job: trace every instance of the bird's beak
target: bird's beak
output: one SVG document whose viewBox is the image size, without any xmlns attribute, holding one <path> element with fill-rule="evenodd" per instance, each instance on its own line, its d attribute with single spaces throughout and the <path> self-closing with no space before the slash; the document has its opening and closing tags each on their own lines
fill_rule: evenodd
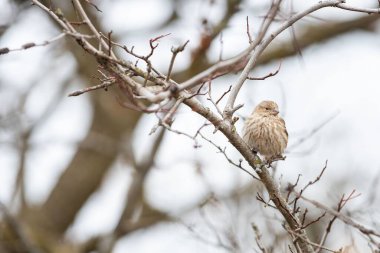
<svg viewBox="0 0 380 253">
<path fill-rule="evenodd" d="M 274 108 L 273 113 L 274 115 L 278 115 L 279 113 L 279 111 L 275 109 Z"/>
</svg>

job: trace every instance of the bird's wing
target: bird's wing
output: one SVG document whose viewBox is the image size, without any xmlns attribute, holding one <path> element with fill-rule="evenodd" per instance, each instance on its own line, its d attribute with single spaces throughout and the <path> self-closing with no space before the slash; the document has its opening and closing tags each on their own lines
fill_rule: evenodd
<svg viewBox="0 0 380 253">
<path fill-rule="evenodd" d="M 288 137 L 288 133 L 286 128 L 285 121 L 281 118 L 280 117 L 280 122 L 281 122 L 283 126 L 287 137 Z"/>
</svg>

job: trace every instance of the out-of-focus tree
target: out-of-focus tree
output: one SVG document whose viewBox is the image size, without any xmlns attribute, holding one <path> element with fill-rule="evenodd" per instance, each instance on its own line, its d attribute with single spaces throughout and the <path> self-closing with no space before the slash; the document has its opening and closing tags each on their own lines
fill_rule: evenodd
<svg viewBox="0 0 380 253">
<path fill-rule="evenodd" d="M 250 72 L 257 66 L 298 54 L 302 56 L 302 51 L 309 46 L 358 29 L 371 29 L 378 20 L 378 8 L 353 7 L 338 0 L 317 2 L 303 11 L 293 11 L 292 2 L 278 0 L 252 6 L 248 1 L 232 0 L 199 2 L 199 9 L 185 1 L 161 1 L 166 9 L 160 23 L 140 31 L 126 32 L 129 37 L 150 34 L 148 52 L 141 53 L 136 45 L 120 42 L 126 34 L 106 26 L 103 11 L 117 2 L 111 1 L 101 4 L 94 1 L 32 1 L 4 2 L 10 12 L 0 30 L 0 37 L 18 31 L 17 23 L 28 13 L 33 12 L 45 17 L 57 36 L 45 41 L 26 42 L 20 46 L 8 45 L 0 48 L 0 60 L 3 65 L 12 54 L 27 54 L 38 46 L 45 50 L 44 66 L 35 69 L 35 79 L 22 90 L 12 90 L 12 79 L 6 80 L 0 77 L 3 101 L 0 126 L 3 130 L 3 146 L 12 147 L 17 155 L 15 182 L 10 201 L 1 204 L 0 251 L 9 253 L 28 252 L 112 252 L 117 242 L 143 229 L 148 229 L 157 224 L 175 222 L 187 229 L 197 240 L 213 245 L 219 250 L 246 252 L 253 247 L 256 252 L 320 252 L 324 251 L 343 252 L 361 252 L 354 244 L 340 249 L 328 249 L 327 238 L 334 237 L 334 223 L 339 219 L 352 231 L 359 231 L 360 237 L 374 252 L 378 252 L 380 231 L 341 212 L 347 202 L 358 196 L 354 191 L 340 199 L 333 207 L 305 197 L 304 191 L 317 185 L 327 168 L 327 163 L 305 186 L 297 181 L 280 185 L 275 176 L 276 163 L 268 164 L 249 149 L 239 136 L 235 124 L 238 119 L 237 112 L 242 106 L 234 103 L 242 85 L 249 80 L 265 80 L 282 71 L 281 67 L 262 77 L 251 77 Z M 165 148 L 166 132 L 187 136 L 197 148 L 200 142 L 216 149 L 225 159 L 224 164 L 246 173 L 247 182 L 224 196 L 216 196 L 211 190 L 204 199 L 179 215 L 155 208 L 144 195 L 147 176 L 155 165 L 160 149 Z M 88 130 L 82 140 L 75 144 L 75 152 L 53 185 L 46 199 L 41 203 L 34 203 L 28 199 L 27 176 L 31 153 L 35 147 L 33 137 L 55 113 L 73 83 L 81 83 L 88 86 L 79 88 L 69 96 L 86 97 L 91 108 Z M 118 200 L 124 204 L 116 226 L 109 233 L 97 235 L 82 242 L 66 238 L 67 233 L 91 196 L 98 191 L 109 172 L 118 162 L 131 171 L 131 181 L 123 199 Z M 200 10 L 197 29 L 192 28 L 191 36 L 183 36 L 166 56 L 165 66 L 157 66 L 152 59 L 160 54 L 157 49 L 176 31 L 184 28 L 184 7 L 186 12 L 196 13 Z M 248 19 L 240 25 L 245 29 L 246 38 L 239 46 L 246 44 L 234 54 L 223 48 L 227 31 L 234 17 L 254 13 L 252 20 Z M 370 14 L 343 21 L 321 21 L 314 25 L 310 21 L 298 26 L 298 21 L 313 18 L 314 12 L 326 8 L 340 8 L 347 13 L 356 12 Z M 182 107 L 188 107 L 206 120 L 192 135 L 185 130 L 172 127 L 176 121 L 175 114 Z M 137 126 L 146 114 L 158 121 L 151 126 L 152 144 L 144 150 L 144 155 L 137 154 L 134 139 L 139 138 Z M 225 206 L 234 214 L 229 224 L 210 219 L 207 215 L 221 212 L 221 206 Z M 29 112 L 28 105 L 33 96 L 48 100 L 39 113 Z M 197 213 L 198 221 L 208 231 L 198 230 L 185 217 L 191 211 Z M 233 83 L 215 88 L 217 80 L 241 72 Z M 76 65 L 70 69 L 59 64 L 68 54 Z M 220 146 L 210 132 L 223 133 L 225 145 Z M 234 146 L 239 153 L 240 160 L 225 151 L 228 145 Z M 264 219 L 258 224 L 250 219 L 254 210 Z M 202 162 L 191 163 L 202 176 Z M 178 58 L 184 56 L 189 60 L 177 67 Z M 276 38 L 285 31 L 290 31 L 291 37 Z M 206 14 L 214 9 L 219 10 L 219 17 Z M 144 14 L 144 9 L 128 9 L 125 14 L 138 11 Z M 49 81 L 49 90 L 40 90 Z M 320 125 L 311 131 L 311 135 L 324 125 Z M 13 99 L 8 102 L 6 98 L 10 93 Z M 184 119 L 190 125 L 192 118 Z M 175 149 L 175 143 L 168 148 Z M 296 146 L 303 142 L 302 137 Z M 274 39 L 281 42 L 272 43 Z"/>
</svg>

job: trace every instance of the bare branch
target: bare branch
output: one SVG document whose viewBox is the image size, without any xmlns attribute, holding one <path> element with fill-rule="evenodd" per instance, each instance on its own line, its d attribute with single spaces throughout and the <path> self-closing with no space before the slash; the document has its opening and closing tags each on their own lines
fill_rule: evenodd
<svg viewBox="0 0 380 253">
<path fill-rule="evenodd" d="M 247 64 L 243 70 L 235 85 L 234 85 L 224 110 L 225 118 L 227 119 L 231 119 L 233 114 L 234 106 L 235 101 L 240 90 L 243 84 L 244 83 L 253 67 L 256 65 L 258 58 L 266 48 L 273 40 L 275 38 L 281 33 L 292 25 L 297 21 L 307 15 L 315 11 L 325 7 L 331 6 L 335 6 L 340 3 L 344 2 L 344 0 L 328 0 L 326 1 L 321 1 L 317 4 L 309 8 L 302 12 L 296 14 L 290 18 L 285 22 L 265 39 L 261 43 L 255 50 L 252 54 Z"/>
<path fill-rule="evenodd" d="M 35 47 L 40 47 L 48 45 L 59 40 L 63 38 L 68 34 L 66 33 L 62 33 L 56 36 L 51 39 L 43 41 L 44 42 L 36 43 L 32 42 L 23 44 L 21 47 L 15 48 L 7 48 L 9 47 L 0 48 L 0 55 L 9 53 L 10 52 L 19 51 L 29 49 Z"/>
<path fill-rule="evenodd" d="M 195 230 L 194 226 L 186 224 L 185 222 L 181 221 L 180 223 L 190 232 L 196 239 L 206 244 L 207 245 L 211 245 L 215 247 L 219 247 L 224 249 L 228 251 L 229 252 L 233 252 L 233 248 L 224 244 L 220 239 L 218 235 L 217 240 L 219 241 L 215 242 L 214 242 L 208 239 L 203 236 L 198 232 Z"/>
<path fill-rule="evenodd" d="M 186 46 L 189 42 L 189 40 L 188 40 L 181 46 L 174 48 L 173 46 L 171 50 L 172 52 L 172 56 L 169 67 L 168 73 L 166 79 L 167 82 L 170 78 L 171 74 L 175 59 L 178 53 L 182 52 L 182 50 L 183 52 Z"/>
<path fill-rule="evenodd" d="M 256 200 L 257 200 L 263 203 L 264 205 L 264 207 L 268 207 L 268 206 L 274 209 L 277 209 L 276 206 L 272 205 L 270 202 L 270 200 L 267 201 L 265 200 L 264 199 L 260 194 L 261 193 L 257 193 L 256 196 Z"/>
<path fill-rule="evenodd" d="M 305 185 L 303 189 L 300 191 L 303 192 L 310 186 L 314 184 L 320 180 L 324 173 L 327 167 L 328 161 L 327 159 L 325 162 L 325 164 L 320 173 L 313 181 L 309 181 L 307 185 Z"/>
<path fill-rule="evenodd" d="M 90 2 L 90 0 L 85 0 L 88 4 L 94 7 L 98 12 L 102 12 L 95 4 Z"/>
<path fill-rule="evenodd" d="M 166 114 L 162 120 L 162 123 L 165 124 L 171 125 L 173 121 L 173 116 L 177 110 L 178 108 L 185 99 L 184 97 L 180 97 L 171 108 L 167 114 Z"/>
<path fill-rule="evenodd" d="M 328 161 L 326 160 L 325 164 L 320 173 L 313 181 L 309 181 L 301 190 L 300 193 L 296 195 L 296 197 L 288 204 L 292 204 L 293 202 L 293 213 L 296 213 L 298 209 L 297 207 L 297 203 L 300 198 L 305 191 L 308 187 L 314 184 L 320 180 L 323 174 L 327 167 L 327 163 Z M 294 190 L 295 187 L 290 188 L 293 190 Z M 297 178 L 297 182 L 298 184 L 298 180 Z"/>
<path fill-rule="evenodd" d="M 364 234 L 368 235 L 372 235 L 380 238 L 380 232 L 376 231 L 361 224 L 355 221 L 351 218 L 339 212 L 332 209 L 321 203 L 314 200 L 309 199 L 303 196 L 299 197 L 307 202 L 311 203 L 312 204 L 316 207 L 325 211 L 331 215 L 335 216 L 346 224 L 353 227 L 357 229 Z"/>
<path fill-rule="evenodd" d="M 229 163 L 233 165 L 243 171 L 249 175 L 253 178 L 257 180 L 261 181 L 261 180 L 246 169 L 242 167 L 242 160 L 239 160 L 239 163 L 235 163 L 231 158 L 230 159 L 226 153 L 226 148 L 223 148 L 219 146 L 212 141 L 206 137 L 200 132 L 198 134 L 205 140 L 211 144 L 219 150 L 219 152 L 223 154 Z"/>
<path fill-rule="evenodd" d="M 260 232 L 259 228 L 253 223 L 251 223 L 251 226 L 255 234 L 255 240 L 258 247 L 261 251 L 262 253 L 266 253 L 268 252 L 267 249 L 266 249 L 261 245 L 261 241 L 262 235 Z"/>
<path fill-rule="evenodd" d="M 79 0 L 73 0 L 74 5 L 77 11 L 79 11 L 79 13 L 83 20 L 87 25 L 93 33 L 97 38 L 101 46 L 106 50 L 111 52 L 111 57 L 115 58 L 115 56 L 112 51 L 112 50 L 108 48 L 108 44 L 103 40 L 101 35 L 95 27 L 87 15 L 82 6 Z"/>
<path fill-rule="evenodd" d="M 13 217 L 4 204 L 0 202 L 0 211 L 3 215 L 4 220 L 9 227 L 10 231 L 14 234 L 15 238 L 19 242 L 19 246 L 18 250 L 21 250 L 18 252 L 38 253 L 42 253 L 34 247 L 29 240 L 26 235 L 24 231 L 18 221 Z M 2 239 L 4 239 L 4 234 L 2 234 Z M 4 226 L 4 224 L 1 225 Z"/>
<path fill-rule="evenodd" d="M 110 80 L 102 82 L 101 84 L 93 86 L 76 91 L 72 92 L 69 95 L 68 93 L 69 98 L 71 96 L 78 96 L 88 92 L 96 90 L 101 89 L 107 90 L 107 88 L 113 85 L 116 81 L 115 79 L 110 79 Z"/>
<path fill-rule="evenodd" d="M 271 72 L 265 76 L 261 77 L 249 77 L 248 75 L 247 79 L 250 80 L 264 80 L 270 77 L 272 77 L 278 74 L 280 70 L 281 66 L 281 60 L 277 70 L 273 72 Z"/>
<path fill-rule="evenodd" d="M 307 134 L 301 138 L 297 140 L 297 141 L 287 148 L 288 151 L 292 150 L 303 143 L 319 131 L 328 123 L 330 122 L 338 116 L 340 112 L 338 111 L 337 111 L 321 123 L 314 128 Z"/>
<path fill-rule="evenodd" d="M 289 185 L 288 185 L 286 190 L 288 191 L 287 198 L 286 196 L 286 201 L 289 202 L 289 199 L 290 195 L 297 185 L 298 185 L 300 177 L 301 177 L 301 174 L 298 174 L 296 182 L 293 184 L 289 183 Z"/>
<path fill-rule="evenodd" d="M 224 92 L 221 96 L 216 102 L 217 105 L 224 97 L 226 95 L 231 91 L 232 86 L 230 85 L 227 91 Z"/>
<path fill-rule="evenodd" d="M 253 41 L 252 37 L 250 33 L 250 28 L 248 15 L 246 18 L 246 31 L 248 38 L 249 44 L 253 43 Z"/>
<path fill-rule="evenodd" d="M 247 145 L 236 132 L 236 131 L 231 128 L 229 123 L 227 123 L 221 119 L 207 108 L 204 107 L 200 102 L 193 98 L 194 99 L 188 99 L 184 101 L 190 108 L 207 119 L 228 138 L 230 142 L 243 156 L 258 175 L 267 189 L 271 199 L 290 227 L 290 228 L 294 230 L 302 226 L 297 216 L 293 215 L 291 210 L 284 198 L 280 192 L 278 185 L 274 180 L 265 166 L 257 155 L 253 154 L 249 147 Z M 305 252 L 313 252 L 312 248 L 302 240 L 300 240 L 295 243 Z M 300 235 L 307 239 L 306 233 L 302 228 L 299 232 Z"/>
<path fill-rule="evenodd" d="M 344 3 L 337 4 L 339 5 L 335 6 L 341 9 L 357 12 L 361 12 L 369 14 L 380 14 L 380 8 L 365 8 L 355 7 L 348 5 L 343 2 Z"/>
<path fill-rule="evenodd" d="M 315 219 L 311 221 L 305 225 L 302 226 L 302 228 L 306 228 L 313 224 L 319 222 L 326 214 L 326 210 L 324 213 Z M 306 210 L 305 213 L 304 218 L 306 215 Z"/>
<path fill-rule="evenodd" d="M 324 250 L 335 253 L 340 253 L 340 251 L 338 250 L 333 250 L 326 247 L 322 247 L 316 243 L 312 242 L 308 240 L 306 242 L 306 239 L 302 237 L 301 237 L 295 232 L 288 229 L 288 231 L 292 234 L 298 239 L 295 240 L 301 240 L 305 241 L 308 245 L 310 245 L 314 247 L 319 247 L 323 249 Z"/>
</svg>

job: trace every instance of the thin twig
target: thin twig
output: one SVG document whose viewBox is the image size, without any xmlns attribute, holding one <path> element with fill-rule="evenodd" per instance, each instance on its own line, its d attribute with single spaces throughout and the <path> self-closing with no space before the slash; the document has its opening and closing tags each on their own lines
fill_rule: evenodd
<svg viewBox="0 0 380 253">
<path fill-rule="evenodd" d="M 306 228 L 313 224 L 319 222 L 324 216 L 325 218 L 326 212 L 326 210 L 324 213 L 315 219 L 311 221 L 305 225 L 302 226 L 302 228 Z M 306 212 L 305 210 L 305 215 L 303 216 L 306 216 Z"/>
<path fill-rule="evenodd" d="M 213 104 L 217 111 L 221 116 L 223 115 L 221 110 L 218 105 L 216 101 L 215 103 L 214 101 L 211 94 L 212 89 L 211 82 L 211 80 L 208 84 L 209 89 L 208 90 L 208 94 L 210 96 L 206 99 L 208 100 Z M 220 101 L 220 99 L 217 100 Z M 222 96 L 223 98 L 223 95 Z"/>
<path fill-rule="evenodd" d="M 246 31 L 248 38 L 249 45 L 250 44 L 254 43 L 253 42 L 252 35 L 251 37 L 250 31 L 249 18 L 250 17 L 246 16 Z"/>
<path fill-rule="evenodd" d="M 365 8 L 355 7 L 348 5 L 343 2 L 343 3 L 338 4 L 335 6 L 341 9 L 348 10 L 356 12 L 361 12 L 369 14 L 380 14 L 380 8 Z"/>
<path fill-rule="evenodd" d="M 90 2 L 89 0 L 85 0 L 88 4 L 94 7 L 98 12 L 103 12 L 99 9 L 101 8 L 98 8 L 95 4 Z"/>
<path fill-rule="evenodd" d="M 239 161 L 239 163 L 235 163 L 231 158 L 230 159 L 226 153 L 225 149 L 224 149 L 216 144 L 212 141 L 206 137 L 200 132 L 198 134 L 205 140 L 211 144 L 219 150 L 219 152 L 223 154 L 229 163 L 233 165 L 243 171 L 249 175 L 253 178 L 259 181 L 261 181 L 260 179 L 244 168 L 242 166 L 242 160 Z"/>
<path fill-rule="evenodd" d="M 293 213 L 296 213 L 298 209 L 297 207 L 297 203 L 300 198 L 305 191 L 308 187 L 314 184 L 320 180 L 327 167 L 328 161 L 327 159 L 325 163 L 325 164 L 320 173 L 313 181 L 309 181 L 301 190 L 299 194 L 297 194 L 295 198 L 290 202 L 288 203 L 291 204 L 293 203 Z M 294 190 L 294 187 L 291 189 Z"/>
<path fill-rule="evenodd" d="M 297 185 L 298 185 L 300 177 L 301 177 L 301 174 L 298 174 L 296 182 L 293 184 L 289 183 L 289 185 L 288 185 L 286 190 L 288 191 L 287 198 L 286 196 L 286 201 L 289 202 L 289 199 L 290 195 Z"/>
<path fill-rule="evenodd" d="M 163 123 L 166 124 L 171 125 L 173 121 L 173 116 L 177 110 L 178 108 L 185 99 L 184 97 L 180 97 L 170 109 L 168 113 L 166 114 L 162 120 Z"/>
<path fill-rule="evenodd" d="M 69 98 L 71 96 L 78 96 L 88 92 L 100 89 L 108 90 L 106 89 L 114 84 L 115 84 L 116 80 L 112 79 L 111 80 L 105 81 L 102 83 L 98 85 L 93 86 L 79 90 L 72 92 L 68 94 Z"/>
<path fill-rule="evenodd" d="M 110 49 L 108 48 L 108 44 L 103 40 L 101 35 L 97 29 L 95 27 L 87 15 L 83 8 L 83 7 L 79 1 L 80 0 L 73 0 L 73 2 L 77 11 L 79 11 L 79 13 L 83 20 L 87 25 L 93 33 L 97 37 L 99 42 L 102 47 L 111 52 L 111 56 L 112 58 L 116 58 L 117 57 L 113 54 L 112 49 Z"/>
<path fill-rule="evenodd" d="M 61 39 L 65 37 L 68 34 L 63 32 L 63 33 L 60 34 L 56 36 L 51 39 L 43 41 L 44 42 L 36 43 L 32 42 L 23 44 L 23 45 L 17 48 L 7 48 L 9 47 L 0 48 L 0 55 L 10 53 L 8 52 L 19 51 L 24 50 L 36 47 L 40 47 L 48 45 Z"/>
<path fill-rule="evenodd" d="M 298 140 L 286 149 L 289 151 L 290 151 L 297 147 L 303 143 L 307 140 L 308 140 L 319 131 L 328 123 L 337 117 L 340 113 L 339 111 L 338 111 L 334 113 L 329 117 L 321 123 L 315 127 L 307 134 Z"/>
<path fill-rule="evenodd" d="M 346 224 L 353 227 L 357 229 L 364 234 L 368 235 L 372 235 L 380 238 L 380 232 L 376 231 L 361 224 L 355 221 L 351 218 L 339 212 L 332 209 L 321 203 L 314 200 L 309 199 L 303 196 L 299 197 L 307 202 L 308 202 L 312 204 L 316 207 L 325 211 L 331 215 L 335 216 Z"/>
<path fill-rule="evenodd" d="M 249 77 L 248 75 L 247 79 L 250 80 L 264 80 L 270 77 L 272 77 L 278 74 L 280 70 L 281 66 L 281 60 L 280 63 L 276 71 L 272 72 L 271 72 L 265 76 L 261 77 Z"/>
<path fill-rule="evenodd" d="M 187 40 L 182 46 L 176 47 L 177 48 L 172 47 L 171 52 L 172 52 L 172 56 L 169 67 L 167 76 L 165 80 L 168 81 L 170 78 L 171 74 L 175 59 L 178 53 L 183 52 L 186 46 L 189 42 L 189 40 Z"/>
<path fill-rule="evenodd" d="M 327 225 L 325 230 L 320 241 L 319 246 L 316 250 L 316 253 L 320 253 L 323 248 L 322 247 L 325 243 L 330 232 L 333 224 L 336 221 L 337 217 L 338 216 L 333 216 L 333 217 L 329 222 Z M 353 195 L 355 191 L 352 191 L 348 198 L 345 199 L 343 194 L 338 204 L 337 208 L 337 212 L 340 212 L 347 203 L 348 201 L 349 200 L 353 198 Z M 368 236 L 373 243 L 375 243 L 373 240 L 372 241 L 369 235 Z"/>
<path fill-rule="evenodd" d="M 275 205 L 274 207 L 274 205 L 270 203 L 270 199 L 267 201 L 266 202 L 262 196 L 261 196 L 259 192 L 256 195 L 256 200 L 257 200 L 263 203 L 265 208 L 266 207 L 268 206 L 274 209 L 277 209 Z"/>
<path fill-rule="evenodd" d="M 326 247 L 322 247 L 316 243 L 312 242 L 308 240 L 306 241 L 304 241 L 308 244 L 314 247 L 320 247 L 324 250 L 335 253 L 340 253 L 340 251 L 338 250 L 333 250 Z M 297 232 L 292 231 L 288 229 L 288 233 L 289 232 L 295 236 L 298 238 L 296 239 L 305 240 L 304 238 L 300 237 L 297 233 Z"/>
<path fill-rule="evenodd" d="M 221 96 L 216 102 L 217 105 L 224 97 L 226 95 L 231 91 L 232 85 L 230 85 L 227 91 L 224 92 Z"/>
<path fill-rule="evenodd" d="M 262 253 L 266 253 L 268 252 L 267 249 L 262 246 L 261 243 L 262 234 L 261 234 L 259 229 L 256 224 L 252 223 L 251 222 L 251 226 L 255 234 L 255 240 L 258 247 L 261 251 Z"/>
</svg>

